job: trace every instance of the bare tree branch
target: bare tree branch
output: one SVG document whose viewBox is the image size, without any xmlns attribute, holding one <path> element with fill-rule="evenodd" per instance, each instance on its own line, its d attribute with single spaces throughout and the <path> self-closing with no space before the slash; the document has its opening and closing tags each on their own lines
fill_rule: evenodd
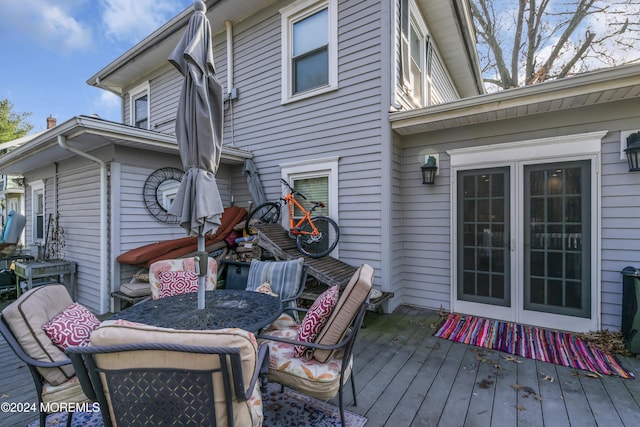
<svg viewBox="0 0 640 427">
<path fill-rule="evenodd" d="M 640 61 L 640 23 L 637 17 L 640 13 L 640 1 L 636 0 L 471 0 L 471 8 L 476 26 L 479 54 L 485 82 L 501 89 L 505 89 L 523 84 L 528 85 L 608 66 L 615 66 Z"/>
</svg>

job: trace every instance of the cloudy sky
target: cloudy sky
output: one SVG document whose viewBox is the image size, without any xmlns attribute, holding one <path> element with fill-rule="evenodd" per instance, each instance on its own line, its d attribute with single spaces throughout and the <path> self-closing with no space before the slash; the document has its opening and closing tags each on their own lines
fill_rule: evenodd
<svg viewBox="0 0 640 427">
<path fill-rule="evenodd" d="M 34 132 L 46 129 L 46 117 L 53 115 L 61 123 L 76 115 L 85 114 L 96 114 L 106 119 L 120 121 L 119 103 L 114 95 L 86 84 L 86 80 L 158 27 L 192 4 L 192 0 L 0 0 L 0 99 L 7 99 L 13 104 L 15 113 L 29 112 L 33 114 L 28 119 L 34 126 Z"/>
</svg>

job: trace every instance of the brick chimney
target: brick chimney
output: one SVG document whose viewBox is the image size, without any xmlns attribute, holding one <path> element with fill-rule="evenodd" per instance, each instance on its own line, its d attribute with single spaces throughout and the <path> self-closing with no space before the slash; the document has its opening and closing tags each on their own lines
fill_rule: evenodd
<svg viewBox="0 0 640 427">
<path fill-rule="evenodd" d="M 51 115 L 46 119 L 47 121 L 47 129 L 50 129 L 56 126 L 57 124 L 57 120 Z"/>
</svg>

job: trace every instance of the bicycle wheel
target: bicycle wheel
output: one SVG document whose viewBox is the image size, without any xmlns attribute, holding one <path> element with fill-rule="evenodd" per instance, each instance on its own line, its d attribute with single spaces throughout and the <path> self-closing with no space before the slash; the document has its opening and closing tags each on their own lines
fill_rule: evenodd
<svg viewBox="0 0 640 427">
<path fill-rule="evenodd" d="M 339 239 L 339 228 L 335 221 L 330 218 L 322 216 L 310 218 L 321 233 L 316 236 L 305 234 L 299 234 L 296 241 L 299 251 L 313 258 L 319 258 L 328 254 L 336 247 Z M 300 229 L 301 232 L 312 232 L 312 228 L 309 222 L 305 222 Z"/>
<path fill-rule="evenodd" d="M 258 224 L 269 224 L 278 223 L 280 216 L 280 206 L 276 203 L 272 202 L 268 202 L 260 205 L 250 212 L 245 223 L 245 230 L 248 235 L 256 235 L 258 231 L 253 228 L 253 225 Z"/>
</svg>

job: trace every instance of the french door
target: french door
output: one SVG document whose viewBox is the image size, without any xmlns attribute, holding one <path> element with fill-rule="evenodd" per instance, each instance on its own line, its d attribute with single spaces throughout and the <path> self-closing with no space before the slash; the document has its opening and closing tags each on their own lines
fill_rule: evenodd
<svg viewBox="0 0 640 427">
<path fill-rule="evenodd" d="M 579 330 L 592 326 L 592 276 L 591 271 L 592 243 L 592 173 L 591 160 L 539 163 L 512 162 L 506 166 L 493 168 L 460 170 L 456 173 L 455 310 L 461 312 L 543 326 Z"/>
</svg>

